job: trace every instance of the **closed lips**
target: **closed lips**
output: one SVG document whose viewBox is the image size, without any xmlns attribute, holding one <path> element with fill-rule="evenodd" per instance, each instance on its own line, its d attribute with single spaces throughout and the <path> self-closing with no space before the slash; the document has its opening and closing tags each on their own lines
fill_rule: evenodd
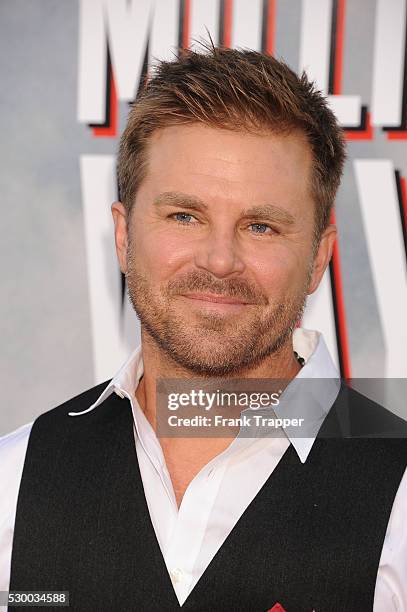
<svg viewBox="0 0 407 612">
<path fill-rule="evenodd" d="M 205 294 L 195 293 L 193 294 L 183 294 L 183 296 L 188 298 L 193 299 L 211 302 L 229 304 L 248 304 L 253 302 L 247 302 L 241 299 L 227 296 L 221 296 L 213 294 Z"/>
</svg>

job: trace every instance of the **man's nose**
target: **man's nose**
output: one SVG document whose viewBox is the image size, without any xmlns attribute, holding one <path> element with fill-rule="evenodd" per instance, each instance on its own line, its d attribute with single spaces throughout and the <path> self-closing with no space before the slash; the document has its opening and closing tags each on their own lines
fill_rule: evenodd
<svg viewBox="0 0 407 612">
<path fill-rule="evenodd" d="M 202 241 L 197 249 L 195 257 L 195 263 L 197 267 L 208 271 L 218 278 L 221 278 L 242 273 L 245 267 L 238 239 L 233 229 L 213 229 Z"/>
</svg>

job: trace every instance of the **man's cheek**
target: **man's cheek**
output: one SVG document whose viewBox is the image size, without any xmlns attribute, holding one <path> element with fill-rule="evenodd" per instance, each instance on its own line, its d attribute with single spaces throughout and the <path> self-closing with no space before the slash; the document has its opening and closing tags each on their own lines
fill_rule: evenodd
<svg viewBox="0 0 407 612">
<path fill-rule="evenodd" d="M 158 245 L 155 251 L 155 257 L 156 261 L 159 261 L 159 266 L 162 271 L 168 271 L 168 273 L 176 272 L 181 268 L 186 266 L 190 267 L 193 266 L 194 260 L 194 250 L 188 245 L 179 240 L 169 240 L 163 244 Z"/>
</svg>

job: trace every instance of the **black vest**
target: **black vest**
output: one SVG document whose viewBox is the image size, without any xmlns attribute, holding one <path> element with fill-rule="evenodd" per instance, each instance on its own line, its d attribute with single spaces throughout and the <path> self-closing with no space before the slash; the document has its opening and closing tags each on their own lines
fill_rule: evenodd
<svg viewBox="0 0 407 612">
<path fill-rule="evenodd" d="M 80 612 L 172 612 L 179 610 L 202 612 L 266 612 L 278 601 L 289 612 L 368 612 L 372 610 L 376 577 L 386 529 L 394 498 L 407 463 L 407 442 L 403 439 L 343 439 L 340 432 L 360 436 L 370 433 L 371 423 L 389 435 L 396 430 L 406 436 L 405 423 L 353 391 L 343 389 L 329 414 L 305 464 L 301 463 L 294 448 L 290 446 L 269 478 L 237 523 L 182 607 L 178 603 L 150 520 L 135 450 L 130 402 L 113 394 L 91 413 L 77 417 L 68 417 L 67 412 L 83 410 L 96 400 L 104 387 L 105 382 L 35 420 L 30 437 L 18 500 L 12 558 L 10 590 L 62 590 L 70 592 L 71 609 Z"/>
</svg>

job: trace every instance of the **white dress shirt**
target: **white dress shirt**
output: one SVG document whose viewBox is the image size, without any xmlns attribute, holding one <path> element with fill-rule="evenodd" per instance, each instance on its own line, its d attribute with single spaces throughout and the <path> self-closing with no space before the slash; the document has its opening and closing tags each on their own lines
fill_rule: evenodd
<svg viewBox="0 0 407 612">
<path fill-rule="evenodd" d="M 133 412 L 135 443 L 147 504 L 161 551 L 180 605 L 184 602 L 240 517 L 267 480 L 289 446 L 293 445 L 302 463 L 306 461 L 315 439 L 316 434 L 306 438 L 292 436 L 287 429 L 281 437 L 234 438 L 229 447 L 204 466 L 190 483 L 178 509 L 172 484 L 159 440 L 135 398 L 135 391 L 143 374 L 142 348 L 138 347 L 93 405 L 81 413 L 70 413 L 73 418 L 80 418 L 82 414 L 94 409 L 113 392 L 130 400 Z M 374 612 L 407 612 L 407 470 L 397 491 L 388 525 L 379 565 L 374 598 Z M 26 450 L 32 424 L 28 424 L 0 439 L 0 591 L 7 591 L 9 586 L 11 555 L 17 498 Z M 321 334 L 298 328 L 294 333 L 293 347 L 306 361 L 296 378 L 334 379 L 339 377 Z M 337 388 L 321 408 L 320 425 L 336 398 Z"/>
</svg>

